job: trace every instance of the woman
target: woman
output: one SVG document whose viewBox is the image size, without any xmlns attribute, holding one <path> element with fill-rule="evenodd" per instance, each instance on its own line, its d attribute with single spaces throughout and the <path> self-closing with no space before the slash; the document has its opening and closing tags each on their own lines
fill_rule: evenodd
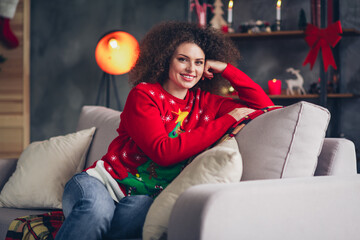
<svg viewBox="0 0 360 240">
<path fill-rule="evenodd" d="M 134 87 L 130 92 L 122 114 L 117 136 L 112 142 L 103 158 L 82 173 L 73 177 L 66 186 L 63 199 L 63 208 L 66 219 L 56 239 L 88 239 L 141 237 L 143 223 L 152 201 L 186 166 L 191 158 L 215 143 L 230 127 L 242 118 L 257 109 L 273 105 L 263 90 L 246 75 L 232 65 L 239 59 L 239 53 L 230 40 L 216 30 L 210 28 L 202 29 L 193 24 L 186 23 L 168 22 L 156 26 L 146 35 L 141 43 L 139 59 L 130 73 L 130 80 Z M 240 100 L 225 98 L 211 93 L 222 85 L 222 78 L 226 78 L 238 92 Z"/>
</svg>

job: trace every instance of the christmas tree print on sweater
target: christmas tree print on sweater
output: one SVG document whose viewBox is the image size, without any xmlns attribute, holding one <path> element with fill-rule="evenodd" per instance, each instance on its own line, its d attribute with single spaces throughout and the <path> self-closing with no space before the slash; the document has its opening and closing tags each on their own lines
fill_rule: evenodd
<svg viewBox="0 0 360 240">
<path fill-rule="evenodd" d="M 182 112 L 179 108 L 178 112 L 172 112 L 175 113 L 177 116 L 178 114 L 178 117 L 175 123 L 177 123 L 177 124 L 174 129 L 174 130 L 171 131 L 168 136 L 171 138 L 174 138 L 179 136 L 179 134 L 185 132 L 185 131 L 181 129 L 181 128 L 186 117 L 188 116 L 189 112 L 186 111 Z"/>
<path fill-rule="evenodd" d="M 128 172 L 128 177 L 121 180 L 116 180 L 120 183 L 125 187 L 127 195 L 134 195 L 145 194 L 149 196 L 154 197 L 158 196 L 163 189 L 168 186 L 169 183 L 181 172 L 184 167 L 184 163 L 180 163 L 170 167 L 164 167 L 160 166 L 151 160 L 149 160 L 144 164 L 137 168 L 138 172 L 134 175 Z"/>
<path fill-rule="evenodd" d="M 157 164 L 151 160 L 149 160 L 144 164 L 137 168 L 137 173 L 133 175 L 129 173 L 128 177 L 122 180 L 117 181 L 125 186 L 127 195 L 134 195 L 148 193 L 146 194 L 152 197 L 156 197 L 169 183 L 173 179 L 180 173 L 185 166 L 183 162 L 170 167 L 162 167 Z M 178 108 L 178 112 L 172 111 L 172 113 L 178 116 L 175 122 L 176 124 L 175 128 L 167 135 L 171 138 L 177 138 L 180 134 L 186 132 L 181 128 L 183 123 L 189 113 L 188 111 L 182 111 Z M 152 91 L 152 96 L 155 93 Z"/>
</svg>

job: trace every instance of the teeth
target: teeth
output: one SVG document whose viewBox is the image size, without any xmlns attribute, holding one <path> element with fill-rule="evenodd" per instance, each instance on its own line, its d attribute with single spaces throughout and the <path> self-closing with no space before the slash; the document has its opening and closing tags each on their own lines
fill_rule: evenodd
<svg viewBox="0 0 360 240">
<path fill-rule="evenodd" d="M 183 75 L 182 76 L 188 79 L 193 79 L 194 77 L 193 76 Z"/>
</svg>

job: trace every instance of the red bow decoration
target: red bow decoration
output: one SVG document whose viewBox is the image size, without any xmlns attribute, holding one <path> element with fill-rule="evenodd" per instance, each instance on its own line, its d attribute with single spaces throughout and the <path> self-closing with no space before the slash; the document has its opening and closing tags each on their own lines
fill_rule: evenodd
<svg viewBox="0 0 360 240">
<path fill-rule="evenodd" d="M 310 50 L 303 64 L 304 66 L 308 63 L 310 63 L 312 69 L 320 49 L 320 47 L 322 51 L 322 55 L 325 71 L 329 70 L 327 66 L 332 65 L 336 70 L 337 68 L 330 46 L 335 47 L 338 42 L 339 42 L 341 38 L 340 34 L 342 33 L 342 29 L 340 21 L 337 21 L 324 29 L 320 29 L 312 24 L 307 24 L 305 32 L 305 36 L 306 34 L 305 40 L 311 49 Z"/>
</svg>

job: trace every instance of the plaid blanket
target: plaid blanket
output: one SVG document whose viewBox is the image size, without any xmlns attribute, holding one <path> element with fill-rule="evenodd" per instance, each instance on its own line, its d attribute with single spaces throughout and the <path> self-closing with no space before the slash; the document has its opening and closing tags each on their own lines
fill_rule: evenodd
<svg viewBox="0 0 360 240">
<path fill-rule="evenodd" d="M 62 211 L 55 211 L 39 215 L 33 215 L 17 218 L 11 223 L 6 236 L 6 240 L 45 240 L 51 240 L 55 239 L 56 234 L 60 228 L 65 218 Z M 220 140 L 216 144 L 226 140 L 233 137 L 247 124 L 252 120 L 264 113 L 277 109 L 282 108 L 282 106 L 273 106 L 258 110 L 248 115 L 232 126 Z"/>
<path fill-rule="evenodd" d="M 64 220 L 64 216 L 62 211 L 54 211 L 43 214 L 39 215 L 31 215 L 17 218 L 13 220 L 9 227 L 5 240 L 32 240 L 36 239 L 37 240 L 44 239 L 51 240 L 55 239 L 56 234 L 60 228 Z"/>
</svg>

